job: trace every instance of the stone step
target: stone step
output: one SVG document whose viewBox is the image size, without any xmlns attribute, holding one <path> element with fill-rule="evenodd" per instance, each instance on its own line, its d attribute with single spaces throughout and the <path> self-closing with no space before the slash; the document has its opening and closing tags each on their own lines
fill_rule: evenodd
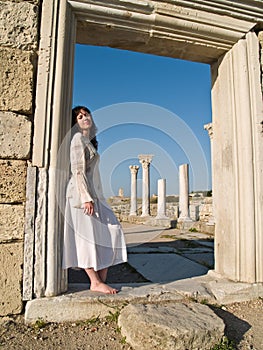
<svg viewBox="0 0 263 350">
<path fill-rule="evenodd" d="M 101 293 L 90 292 L 88 284 L 70 284 L 68 292 L 59 296 L 38 298 L 27 302 L 25 312 L 25 319 L 26 323 L 33 323 L 40 319 L 46 322 L 71 322 L 86 320 L 96 317 L 102 317 L 121 309 L 128 304 L 144 304 L 153 303 L 161 305 L 168 303 L 183 302 L 187 299 L 194 299 L 200 302 L 223 304 L 240 301 L 250 300 L 254 298 L 263 297 L 263 287 L 261 283 L 256 285 L 245 283 L 238 283 L 222 278 L 213 271 L 209 271 L 207 275 L 171 282 L 165 284 L 157 283 L 127 283 L 111 285 L 121 291 L 115 295 L 105 295 Z"/>
</svg>

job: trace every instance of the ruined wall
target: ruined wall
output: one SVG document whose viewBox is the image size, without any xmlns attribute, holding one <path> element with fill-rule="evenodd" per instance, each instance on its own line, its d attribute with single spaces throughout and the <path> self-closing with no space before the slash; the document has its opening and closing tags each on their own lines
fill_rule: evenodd
<svg viewBox="0 0 263 350">
<path fill-rule="evenodd" d="M 0 1 L 0 77 L 0 170 L 1 174 L 0 181 L 0 283 L 0 315 L 15 314 L 19 313 L 23 310 L 22 295 L 23 253 L 24 224 L 25 218 L 24 214 L 26 195 L 26 181 L 27 167 L 30 166 L 32 135 L 32 127 L 34 111 L 34 96 L 38 41 L 38 30 L 39 0 L 28 1 L 18 0 L 8 1 Z"/>
<path fill-rule="evenodd" d="M 193 221 L 192 228 L 196 228 L 199 232 L 205 232 L 210 234 L 214 234 L 214 227 L 211 223 L 213 220 L 213 202 L 212 197 L 206 197 L 200 200 L 192 202 L 189 207 L 189 212 L 190 216 Z M 116 216 L 120 221 L 135 223 L 145 223 L 146 219 L 140 216 L 142 212 L 140 203 L 138 206 L 138 212 L 137 216 L 130 216 L 130 203 L 125 203 L 117 204 L 111 203 L 110 205 Z M 166 215 L 172 220 L 178 219 L 179 211 L 179 205 L 176 201 L 175 203 L 166 203 Z M 150 203 L 150 214 L 153 219 L 157 214 L 157 204 Z M 181 228 L 179 224 L 177 227 Z"/>
</svg>

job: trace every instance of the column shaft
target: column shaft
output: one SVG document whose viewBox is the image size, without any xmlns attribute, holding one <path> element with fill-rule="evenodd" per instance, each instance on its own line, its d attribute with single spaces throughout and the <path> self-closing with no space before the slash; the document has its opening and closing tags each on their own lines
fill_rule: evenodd
<svg viewBox="0 0 263 350">
<path fill-rule="evenodd" d="M 143 174 L 142 175 L 142 215 L 140 216 L 149 216 L 150 214 L 150 182 L 149 169 L 151 161 L 153 156 L 151 155 L 139 155 L 139 160 L 142 165 Z"/>
<path fill-rule="evenodd" d="M 166 213 L 166 179 L 159 179 L 158 182 L 158 203 L 157 218 L 167 218 Z"/>
<path fill-rule="evenodd" d="M 189 216 L 189 187 L 188 168 L 188 164 L 183 164 L 179 166 L 179 217 L 178 221 L 181 222 L 187 221 L 191 221 L 190 217 Z"/>
<path fill-rule="evenodd" d="M 130 208 L 130 215 L 137 215 L 137 174 L 139 167 L 140 166 L 132 165 L 130 166 L 129 166 L 131 173 L 131 189 Z"/>
</svg>

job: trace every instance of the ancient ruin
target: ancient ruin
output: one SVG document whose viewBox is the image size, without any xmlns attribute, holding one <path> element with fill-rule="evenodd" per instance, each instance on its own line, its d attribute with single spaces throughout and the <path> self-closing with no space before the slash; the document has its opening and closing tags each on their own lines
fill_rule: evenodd
<svg viewBox="0 0 263 350">
<path fill-rule="evenodd" d="M 134 165 L 130 165 L 131 177 L 131 188 L 130 207 L 130 215 L 137 215 L 137 175 L 139 168 L 139 166 Z"/>
<path fill-rule="evenodd" d="M 261 0 L 203 0 L 131 1 L 52 0 L 12 1 L 1 1 L 0 52 L 1 57 L 0 114 L 1 145 L 0 149 L 1 183 L 0 209 L 1 213 L 0 258 L 2 268 L 0 273 L 1 291 L 1 315 L 22 313 L 23 301 L 30 303 L 58 295 L 67 290 L 67 275 L 61 268 L 62 214 L 63 208 L 58 206 L 57 196 L 64 194 L 65 180 L 59 172 L 65 160 L 58 157 L 58 150 L 71 124 L 70 115 L 72 96 L 74 47 L 75 43 L 107 46 L 205 63 L 210 64 L 212 75 L 212 119 L 213 137 L 212 163 L 215 230 L 215 272 L 233 281 L 252 284 L 256 294 L 263 279 L 263 208 L 262 204 L 263 192 L 262 68 L 263 62 L 263 12 Z M 144 215 L 148 215 L 147 193 L 145 192 Z"/>
<path fill-rule="evenodd" d="M 142 165 L 143 174 L 142 177 L 142 212 L 141 216 L 146 217 L 150 215 L 150 180 L 149 169 L 151 161 L 152 161 L 153 155 L 144 155 L 142 154 L 138 156 L 139 160 Z"/>
</svg>

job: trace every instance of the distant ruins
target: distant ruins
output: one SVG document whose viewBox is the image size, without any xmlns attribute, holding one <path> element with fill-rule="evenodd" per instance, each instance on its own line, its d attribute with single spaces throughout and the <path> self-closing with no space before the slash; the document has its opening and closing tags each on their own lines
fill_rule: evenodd
<svg viewBox="0 0 263 350">
<path fill-rule="evenodd" d="M 125 196 L 125 202 L 119 202 L 120 192 L 123 193 L 123 189 L 119 189 L 119 193 L 117 198 L 111 197 L 111 205 L 117 216 L 121 221 L 127 221 L 139 223 L 144 223 L 155 226 L 172 227 L 176 224 L 178 228 L 187 228 L 194 227 L 199 230 L 213 234 L 214 230 L 212 203 L 212 198 L 202 198 L 189 205 L 189 185 L 188 164 L 182 164 L 179 168 L 179 204 L 174 197 L 174 202 L 169 204 L 172 209 L 167 216 L 166 189 L 166 179 L 159 179 L 158 184 L 157 205 L 150 203 L 150 165 L 154 155 L 138 155 L 139 160 L 142 165 L 142 193 L 141 204 L 138 206 L 137 189 L 137 177 L 139 165 L 129 165 L 131 177 L 131 190 L 130 201 L 128 204 Z M 199 212 L 202 207 L 201 216 Z"/>
</svg>

